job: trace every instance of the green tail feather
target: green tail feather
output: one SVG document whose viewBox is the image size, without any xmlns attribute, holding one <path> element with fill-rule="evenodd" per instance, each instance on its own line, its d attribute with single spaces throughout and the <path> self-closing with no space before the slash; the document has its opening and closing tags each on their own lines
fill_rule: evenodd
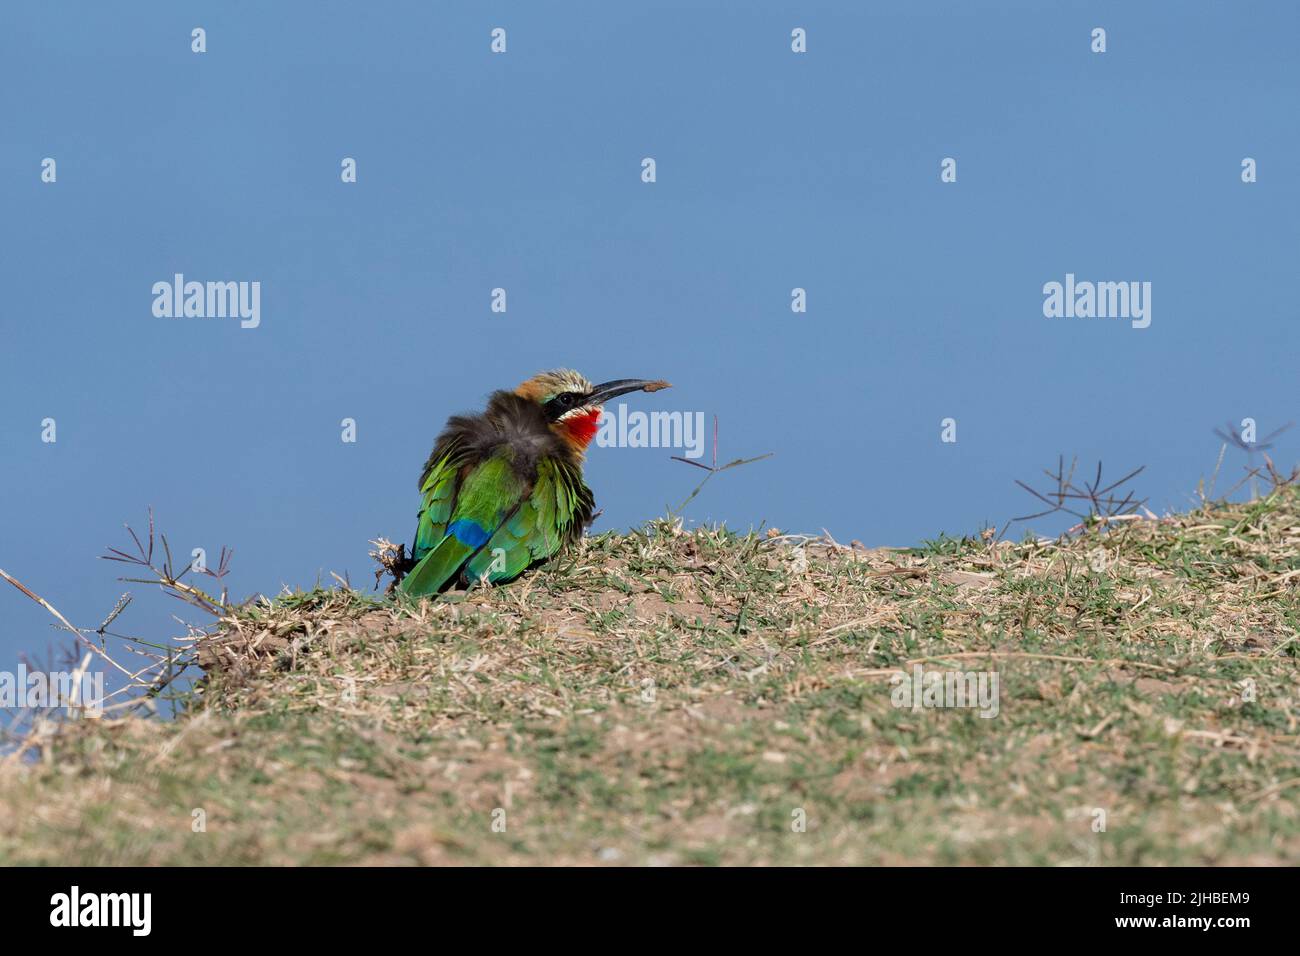
<svg viewBox="0 0 1300 956">
<path fill-rule="evenodd" d="M 446 536 L 439 545 L 423 557 L 416 566 L 402 581 L 401 588 L 405 593 L 416 597 L 436 594 L 458 573 L 467 559 L 474 553 L 475 549 L 452 536 Z"/>
</svg>

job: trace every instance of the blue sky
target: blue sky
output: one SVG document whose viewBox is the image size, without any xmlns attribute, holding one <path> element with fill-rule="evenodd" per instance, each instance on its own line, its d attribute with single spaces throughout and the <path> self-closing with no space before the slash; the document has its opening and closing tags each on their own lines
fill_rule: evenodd
<svg viewBox="0 0 1300 956">
<path fill-rule="evenodd" d="M 176 550 L 234 548 L 234 594 L 309 585 L 332 570 L 368 581 L 368 538 L 410 539 L 419 469 L 444 419 L 545 367 L 574 366 L 592 378 L 667 377 L 674 390 L 629 398 L 629 407 L 717 414 L 722 459 L 774 452 L 774 458 L 719 476 L 686 511 L 689 520 L 819 532 L 881 545 L 971 532 L 1033 509 L 1015 484 L 1065 453 L 1119 471 L 1147 464 L 1138 487 L 1156 511 L 1184 507 L 1219 452 L 1211 427 L 1253 416 L 1261 435 L 1295 418 L 1300 182 L 1300 7 L 1293 3 L 257 3 L 7 4 L 0 13 L 0 280 L 1 563 L 79 623 L 94 626 L 125 588 L 99 555 L 152 507 Z M 595 448 L 587 472 L 603 514 L 595 530 L 634 526 L 682 500 L 702 475 L 658 449 Z M 1043 285 L 1070 273 L 1082 280 L 1152 282 L 1152 324 L 1043 317 Z M 151 286 L 180 272 L 192 280 L 261 282 L 261 324 L 154 317 Z M 56 640 L 43 611 L 7 587 L 0 591 L 0 669 Z M 158 637 L 183 607 L 157 601 L 129 611 L 128 625 Z M 1274 452 L 1289 467 L 1300 445 L 1298 428 Z M 940 183 L 942 158 L 957 159 L 957 183 Z M 357 159 L 358 182 L 340 182 L 342 158 Z M 792 28 L 806 28 L 808 53 L 790 51 Z M 1258 183 L 1241 182 L 1242 158 L 1258 161 Z M 507 289 L 507 313 L 489 311 L 494 287 Z M 506 29 L 507 53 L 490 52 L 492 28 Z M 807 289 L 807 313 L 791 312 L 792 288 Z M 207 53 L 191 53 L 192 28 L 206 29 Z M 945 417 L 957 419 L 957 442 L 939 441 Z M 357 442 L 341 442 L 341 419 L 356 419 Z M 43 158 L 57 160 L 57 183 L 41 182 Z M 1092 53 L 1090 32 L 1106 28 L 1107 52 Z M 641 182 L 642 158 L 656 159 L 657 182 Z M 57 421 L 57 442 L 42 442 L 43 419 Z"/>
</svg>

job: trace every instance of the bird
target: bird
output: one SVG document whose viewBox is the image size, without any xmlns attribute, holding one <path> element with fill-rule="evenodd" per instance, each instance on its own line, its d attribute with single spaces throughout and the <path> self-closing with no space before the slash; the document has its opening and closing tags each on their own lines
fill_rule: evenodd
<svg viewBox="0 0 1300 956">
<path fill-rule="evenodd" d="M 596 385 L 572 369 L 539 372 L 514 389 L 493 391 L 482 414 L 452 416 L 436 441 L 420 475 L 421 504 L 407 572 L 398 587 L 411 597 L 431 596 L 455 584 L 505 583 L 578 541 L 593 517 L 594 498 L 581 473 L 587 448 L 598 430 L 602 404 L 632 391 L 654 392 L 671 386 L 663 380 L 619 379 Z"/>
</svg>

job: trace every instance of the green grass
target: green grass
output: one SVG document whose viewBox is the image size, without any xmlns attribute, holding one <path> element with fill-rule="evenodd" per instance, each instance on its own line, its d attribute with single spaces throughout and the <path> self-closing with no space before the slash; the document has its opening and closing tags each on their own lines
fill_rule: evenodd
<svg viewBox="0 0 1300 956">
<path fill-rule="evenodd" d="M 796 539 L 681 530 L 664 521 L 635 534 L 592 537 L 579 552 L 508 586 L 422 603 L 392 603 L 343 589 L 296 594 L 238 613 L 199 648 L 209 679 L 181 720 L 85 721 L 66 727 L 33 764 L 0 771 L 0 862 L 113 864 L 564 863 L 703 865 L 769 863 L 1106 865 L 1295 863 L 1300 857 L 1300 673 L 1300 495 L 1286 488 L 1254 503 L 1209 506 L 1184 516 L 1091 529 L 1072 541 L 1003 543 L 945 536 L 918 549 L 861 550 Z M 988 720 L 965 708 L 894 708 L 890 675 L 919 661 L 926 667 L 998 673 L 999 714 Z"/>
</svg>

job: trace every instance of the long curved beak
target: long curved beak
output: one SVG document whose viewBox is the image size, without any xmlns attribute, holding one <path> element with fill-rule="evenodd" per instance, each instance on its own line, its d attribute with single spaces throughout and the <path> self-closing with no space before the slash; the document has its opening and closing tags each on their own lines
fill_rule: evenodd
<svg viewBox="0 0 1300 956">
<path fill-rule="evenodd" d="M 623 379 L 610 381 L 595 386 L 586 401 L 590 404 L 603 404 L 609 400 L 624 394 L 639 390 L 653 392 L 670 387 L 670 383 L 660 380 Z"/>
</svg>

